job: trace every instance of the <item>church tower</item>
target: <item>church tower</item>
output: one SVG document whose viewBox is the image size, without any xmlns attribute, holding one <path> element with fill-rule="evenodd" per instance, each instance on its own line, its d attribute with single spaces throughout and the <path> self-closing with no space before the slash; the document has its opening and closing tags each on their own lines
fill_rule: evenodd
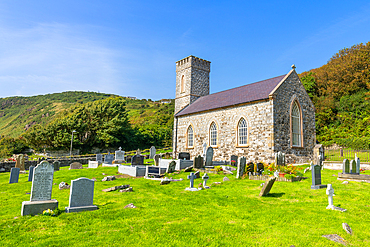
<svg viewBox="0 0 370 247">
<path fill-rule="evenodd" d="M 194 102 L 198 98 L 209 94 L 209 84 L 210 62 L 197 57 L 191 55 L 191 56 L 185 58 L 176 62 L 176 87 L 175 110 L 175 114 L 181 110 L 188 105 Z"/>
</svg>

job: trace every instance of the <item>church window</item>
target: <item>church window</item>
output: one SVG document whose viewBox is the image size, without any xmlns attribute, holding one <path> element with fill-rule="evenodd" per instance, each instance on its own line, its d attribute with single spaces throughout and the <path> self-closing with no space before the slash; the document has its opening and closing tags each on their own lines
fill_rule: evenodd
<svg viewBox="0 0 370 247">
<path fill-rule="evenodd" d="M 216 146 L 217 144 L 217 127 L 215 123 L 216 122 L 212 122 L 212 123 L 210 127 L 210 146 Z"/>
<path fill-rule="evenodd" d="M 194 138 L 193 133 L 193 129 L 191 125 L 188 127 L 187 136 L 187 146 L 189 147 L 193 147 Z"/>
<path fill-rule="evenodd" d="M 180 88 L 181 92 L 179 93 L 184 93 L 185 91 L 185 79 L 183 74 L 181 78 L 181 83 Z"/>
<path fill-rule="evenodd" d="M 238 145 L 247 145 L 248 141 L 248 126 L 246 120 L 243 118 L 241 118 L 238 124 Z"/>
<path fill-rule="evenodd" d="M 301 124 L 301 115 L 300 108 L 296 100 L 293 104 L 292 110 L 291 113 L 291 130 L 292 142 L 292 146 L 301 146 L 302 144 Z"/>
</svg>

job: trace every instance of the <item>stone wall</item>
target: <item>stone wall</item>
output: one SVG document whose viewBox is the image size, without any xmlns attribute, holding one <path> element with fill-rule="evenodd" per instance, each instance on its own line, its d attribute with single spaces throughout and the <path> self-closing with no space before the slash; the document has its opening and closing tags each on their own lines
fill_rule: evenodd
<svg viewBox="0 0 370 247">
<path fill-rule="evenodd" d="M 276 152 L 280 151 L 286 153 L 286 161 L 289 163 L 303 163 L 313 159 L 313 150 L 316 141 L 315 122 L 315 111 L 314 106 L 298 76 L 294 69 L 286 79 L 277 89 L 273 94 L 274 130 L 274 151 Z M 298 100 L 302 113 L 302 118 L 303 146 L 301 147 L 293 147 L 291 141 L 291 126 L 290 119 L 291 105 L 294 100 Z"/>
<path fill-rule="evenodd" d="M 214 160 L 218 161 L 225 160 L 229 160 L 231 155 L 245 156 L 248 161 L 260 161 L 269 162 L 273 160 L 272 140 L 273 132 L 272 125 L 273 121 L 272 116 L 272 102 L 268 100 L 258 102 L 234 107 L 185 116 L 178 117 L 177 133 L 178 137 L 176 155 L 180 152 L 189 152 L 192 158 L 203 153 L 203 143 L 206 142 L 209 146 L 209 129 L 212 122 L 216 123 L 218 131 L 218 137 L 217 146 L 214 147 Z M 238 146 L 237 141 L 237 128 L 239 121 L 243 116 L 248 124 L 248 146 Z M 194 144 L 193 148 L 189 148 L 186 143 L 187 137 L 187 129 L 191 123 L 194 133 Z M 175 123 L 175 132 L 176 130 L 176 121 Z M 175 149 L 175 141 L 174 143 L 174 151 Z"/>
</svg>

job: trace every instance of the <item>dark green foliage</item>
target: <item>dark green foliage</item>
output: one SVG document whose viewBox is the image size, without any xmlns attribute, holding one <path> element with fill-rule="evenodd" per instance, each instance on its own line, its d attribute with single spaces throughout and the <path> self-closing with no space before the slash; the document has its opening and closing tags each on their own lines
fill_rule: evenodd
<svg viewBox="0 0 370 247">
<path fill-rule="evenodd" d="M 25 140 L 21 137 L 18 138 L 4 137 L 0 139 L 0 157 L 5 157 L 10 156 L 13 154 L 17 154 L 23 152 L 27 147 Z"/>
</svg>

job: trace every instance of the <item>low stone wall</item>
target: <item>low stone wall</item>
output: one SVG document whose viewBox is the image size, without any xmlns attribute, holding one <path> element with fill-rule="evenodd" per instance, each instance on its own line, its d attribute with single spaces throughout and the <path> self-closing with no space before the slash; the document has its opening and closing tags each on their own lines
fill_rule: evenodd
<svg viewBox="0 0 370 247">
<path fill-rule="evenodd" d="M 323 163 L 324 169 L 337 170 L 342 170 L 343 168 L 343 162 L 337 161 L 324 161 Z M 370 163 L 368 162 L 361 162 L 360 165 L 360 169 L 369 170 L 370 170 Z"/>
</svg>

